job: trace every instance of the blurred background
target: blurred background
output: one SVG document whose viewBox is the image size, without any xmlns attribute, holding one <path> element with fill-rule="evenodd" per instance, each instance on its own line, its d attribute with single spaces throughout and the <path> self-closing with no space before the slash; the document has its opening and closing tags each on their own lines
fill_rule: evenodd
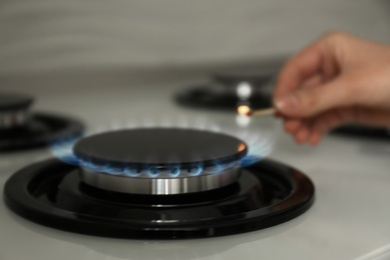
<svg viewBox="0 0 390 260">
<path fill-rule="evenodd" d="M 122 70 L 137 74 L 141 72 L 197 70 L 206 72 L 216 68 L 230 66 L 253 66 L 266 60 L 286 57 L 297 51 L 316 38 L 329 30 L 342 30 L 383 42 L 390 42 L 389 26 L 390 22 L 390 3 L 386 0 L 359 0 L 351 1 L 329 0 L 325 1 L 301 0 L 292 1 L 280 0 L 239 0 L 191 1 L 169 0 L 164 1 L 152 0 L 140 1 L 118 0 L 66 0 L 21 0 L 17 1 L 3 0 L 0 5 L 0 80 L 14 76 L 61 73 L 72 71 L 77 73 L 90 71 Z"/>
<path fill-rule="evenodd" d="M 388 0 L 323 1 L 303 0 L 290 1 L 280 0 L 218 0 L 212 1 L 148 0 L 144 1 L 114 0 L 107 1 L 97 0 L 21 0 L 17 1 L 3 0 L 0 4 L 0 90 L 27 93 L 35 97 L 34 109 L 78 115 L 90 125 L 131 117 L 151 118 L 173 117 L 199 115 L 198 111 L 175 106 L 174 98 L 181 91 L 186 91 L 180 103 L 205 109 L 199 114 L 207 117 L 209 109 L 215 107 L 229 107 L 234 109 L 237 103 L 236 88 L 241 81 L 249 81 L 243 75 L 249 74 L 256 75 L 252 87 L 266 92 L 252 94 L 254 101 L 259 101 L 258 107 L 270 107 L 272 86 L 280 67 L 286 59 L 326 32 L 334 30 L 345 31 L 390 44 L 390 4 Z M 229 77 L 215 83 L 214 77 L 221 73 Z M 230 113 L 226 117 L 229 122 L 233 118 Z M 222 115 L 218 115 L 216 120 L 224 120 Z M 237 76 L 232 82 L 229 76 Z M 259 99 L 265 95 L 265 101 Z"/>
</svg>

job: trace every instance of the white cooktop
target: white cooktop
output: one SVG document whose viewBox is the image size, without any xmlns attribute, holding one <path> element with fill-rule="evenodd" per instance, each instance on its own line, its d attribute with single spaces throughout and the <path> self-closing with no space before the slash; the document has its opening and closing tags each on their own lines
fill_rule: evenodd
<svg viewBox="0 0 390 260">
<path fill-rule="evenodd" d="M 250 131 L 267 131 L 273 126 L 277 143 L 270 157 L 291 165 L 303 171 L 314 181 L 316 188 L 316 201 L 310 210 L 303 215 L 284 224 L 258 231 L 224 237 L 190 240 L 162 241 L 145 241 L 103 238 L 70 233 L 49 228 L 25 220 L 10 212 L 1 202 L 0 207 L 0 260 L 49 259 L 65 260 L 74 259 L 92 260 L 137 259 L 272 259 L 389 259 L 390 237 L 390 142 L 380 141 L 368 141 L 332 136 L 328 136 L 319 147 L 297 146 L 272 119 L 254 119 L 249 127 Z M 200 120 L 225 130 L 237 129 L 234 116 L 228 113 L 214 112 L 187 109 L 176 106 L 172 101 L 172 95 L 177 91 L 202 78 L 189 75 L 150 78 L 145 80 L 135 79 L 126 74 L 112 75 L 104 80 L 90 80 L 98 74 L 92 74 L 82 79 L 69 79 L 66 75 L 54 76 L 49 80 L 44 77 L 17 79 L 6 82 L 5 87 L 13 90 L 28 91 L 37 97 L 37 102 L 33 109 L 70 114 L 84 119 L 90 131 L 102 128 L 119 127 L 124 126 L 130 121 L 137 124 L 149 124 L 160 118 L 168 118 L 175 122 L 186 122 L 191 126 Z M 50 153 L 45 150 L 0 155 L 0 188 L 11 174 L 32 162 L 50 157 Z"/>
</svg>

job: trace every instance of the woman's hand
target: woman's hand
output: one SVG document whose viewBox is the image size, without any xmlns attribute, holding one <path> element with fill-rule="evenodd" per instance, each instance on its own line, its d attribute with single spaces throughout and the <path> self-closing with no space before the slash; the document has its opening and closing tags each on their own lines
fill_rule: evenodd
<svg viewBox="0 0 390 260">
<path fill-rule="evenodd" d="M 325 133 L 333 128 L 346 123 L 353 123 L 374 126 L 390 126 L 390 47 L 385 45 L 365 40 L 343 33 L 330 33 L 312 44 L 288 61 L 280 73 L 274 95 L 274 105 L 284 119 L 285 130 L 293 135 L 297 142 L 317 144 Z"/>
</svg>

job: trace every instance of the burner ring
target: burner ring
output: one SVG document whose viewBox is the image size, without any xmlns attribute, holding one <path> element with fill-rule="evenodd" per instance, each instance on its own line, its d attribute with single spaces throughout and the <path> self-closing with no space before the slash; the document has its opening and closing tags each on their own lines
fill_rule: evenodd
<svg viewBox="0 0 390 260">
<path fill-rule="evenodd" d="M 168 195 L 173 194 L 199 192 L 223 187 L 236 181 L 239 174 L 239 162 L 247 153 L 247 145 L 239 139 L 223 134 L 197 130 L 174 128 L 139 128 L 141 129 L 123 130 L 104 133 L 84 138 L 76 143 L 73 150 L 83 169 L 80 173 L 81 178 L 85 183 L 98 188 L 112 191 L 136 194 Z"/>
<path fill-rule="evenodd" d="M 266 159 L 257 164 L 241 169 L 242 173 L 236 183 L 222 188 L 204 192 L 165 196 L 153 195 L 140 195 L 117 193 L 94 188 L 82 182 L 78 173 L 81 169 L 75 166 L 67 165 L 57 160 L 52 159 L 31 165 L 17 172 L 8 179 L 4 187 L 3 199 L 8 208 L 20 216 L 36 223 L 62 230 L 98 236 L 140 239 L 183 239 L 222 236 L 248 232 L 274 226 L 292 219 L 304 213 L 314 202 L 314 186 L 310 179 L 300 171 L 280 163 Z"/>
<path fill-rule="evenodd" d="M 6 130 L 18 127 L 25 125 L 29 117 L 28 109 L 33 102 L 33 98 L 27 95 L 18 94 L 12 93 L 2 93 L 0 96 L 0 130 Z"/>
<path fill-rule="evenodd" d="M 30 115 L 27 123 L 25 126 L 9 129 L 0 130 L 0 153 L 40 147 L 65 138 L 80 137 L 84 132 L 84 124 L 77 119 L 71 117 L 55 114 L 34 112 Z"/>
<path fill-rule="evenodd" d="M 59 139 L 79 137 L 84 133 L 84 125 L 78 120 L 66 116 L 35 112 L 30 112 L 29 110 L 34 100 L 31 96 L 22 94 L 10 93 L 0 93 L 0 153 L 32 148 L 48 145 L 50 143 Z"/>
<path fill-rule="evenodd" d="M 252 74 L 242 73 L 235 74 L 231 72 L 219 73 L 212 77 L 209 81 L 202 84 L 189 85 L 187 89 L 179 91 L 175 97 L 175 101 L 180 105 L 193 108 L 197 108 L 232 111 L 236 112 L 237 104 L 244 102 L 249 103 L 253 109 L 260 109 L 272 106 L 271 98 L 272 90 L 272 86 L 275 76 L 275 71 L 268 71 L 270 72 L 260 74 L 257 72 Z M 245 89 L 250 89 L 248 94 L 241 92 L 242 86 Z"/>
<path fill-rule="evenodd" d="M 24 110 L 19 110 L 21 111 L 0 112 L 0 130 L 10 129 L 21 126 L 25 125 L 25 124 L 29 117 L 28 112 Z"/>
<path fill-rule="evenodd" d="M 169 178 L 131 178 L 120 176 L 114 176 L 107 174 L 96 174 L 96 172 L 92 172 L 84 169 L 80 172 L 80 177 L 83 182 L 94 187 L 105 190 L 124 193 L 139 194 L 168 195 L 190 193 L 206 191 L 223 187 L 234 183 L 238 178 L 240 173 L 238 168 L 234 168 L 217 174 L 212 174 L 189 177 Z"/>
</svg>

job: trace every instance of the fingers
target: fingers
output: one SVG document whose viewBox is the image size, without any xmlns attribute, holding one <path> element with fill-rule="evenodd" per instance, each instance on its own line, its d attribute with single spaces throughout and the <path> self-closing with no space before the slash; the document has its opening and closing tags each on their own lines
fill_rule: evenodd
<svg viewBox="0 0 390 260">
<path fill-rule="evenodd" d="M 319 143 L 322 138 L 324 134 L 324 133 L 313 128 L 313 124 L 312 120 L 305 120 L 287 118 L 285 121 L 284 125 L 285 127 L 285 131 L 291 134 L 294 138 L 296 142 L 301 144 L 305 143 L 309 143 L 313 145 L 315 145 Z"/>
<path fill-rule="evenodd" d="M 298 54 L 289 61 L 286 64 L 282 69 L 279 75 L 275 90 L 274 96 L 279 97 L 283 96 L 299 88 L 305 80 L 320 71 L 321 66 L 322 56 L 318 42 L 316 42 L 302 51 L 302 52 Z"/>
<path fill-rule="evenodd" d="M 322 75 L 321 74 L 317 74 L 307 79 L 304 83 L 303 81 L 302 87 L 303 89 L 307 88 L 311 88 L 316 87 L 324 83 L 324 79 Z"/>
<path fill-rule="evenodd" d="M 366 108 L 362 107 L 355 107 L 353 108 L 337 109 L 325 113 L 317 117 L 313 121 L 313 127 L 314 131 L 322 132 L 325 133 L 334 128 L 346 124 L 355 124 L 380 127 L 388 127 L 390 124 L 390 111 L 386 110 L 382 110 Z"/>
<path fill-rule="evenodd" d="M 390 95 L 389 80 L 390 48 L 380 45 L 371 43 L 343 33 L 334 33 L 326 36 L 311 45 L 290 60 L 281 70 L 274 94 L 274 105 L 279 116 L 285 119 L 285 130 L 293 135 L 298 143 L 308 142 L 315 144 L 319 142 L 324 134 L 331 129 L 345 123 L 354 123 L 378 126 L 390 126 L 390 107 L 389 103 Z"/>
<path fill-rule="evenodd" d="M 344 33 L 336 33 L 327 34 L 300 52 L 287 62 L 280 72 L 275 91 L 273 96 L 276 98 L 289 94 L 289 93 L 302 87 L 303 83 L 308 79 L 316 75 L 319 75 L 326 78 L 326 79 L 334 77 L 334 75 L 338 73 L 339 69 L 339 59 L 340 51 L 337 51 L 339 42 L 344 41 L 345 37 L 346 37 Z"/>
<path fill-rule="evenodd" d="M 290 116 L 307 117 L 316 113 L 320 113 L 333 104 L 331 97 L 327 99 L 320 96 L 329 92 L 340 96 L 343 92 L 343 88 L 336 90 L 337 86 L 330 88 L 333 84 L 331 83 L 340 72 L 340 61 L 342 58 L 338 56 L 343 56 L 343 48 L 339 46 L 346 46 L 340 42 L 345 42 L 347 37 L 342 33 L 331 33 L 323 37 L 309 46 L 294 57 L 284 66 L 280 73 L 274 94 L 274 102 L 277 108 L 285 115 Z M 337 104 L 343 100 L 338 99 L 334 101 Z M 329 88 L 321 88 L 325 85 L 329 86 Z M 321 86 L 320 90 L 314 87 Z M 325 84 L 328 80 L 329 84 Z"/>
<path fill-rule="evenodd" d="M 322 114 L 317 117 L 313 120 L 313 126 L 312 124 L 313 130 L 314 132 L 325 133 L 332 129 L 341 125 L 344 124 L 353 122 L 353 113 L 351 113 L 350 109 L 337 109 Z"/>
<path fill-rule="evenodd" d="M 358 117 L 356 113 L 353 109 L 348 108 L 346 109 L 335 109 L 321 114 L 313 118 L 307 119 L 286 119 L 286 131 L 293 135 L 297 143 L 309 143 L 314 145 L 319 143 L 323 136 L 330 130 L 341 125 L 349 123 L 355 123 Z M 292 128 L 293 125 L 296 128 Z"/>
<path fill-rule="evenodd" d="M 311 135 L 309 139 L 309 143 L 313 145 L 315 145 L 319 144 L 324 134 L 320 132 L 312 131 Z"/>
<path fill-rule="evenodd" d="M 300 128 L 295 135 L 295 138 L 296 142 L 301 143 L 301 144 L 304 143 L 308 142 L 311 136 L 312 132 L 311 127 L 311 123 L 309 122 L 304 122 Z"/>
<path fill-rule="evenodd" d="M 312 119 L 295 119 L 289 118 L 285 119 L 285 131 L 293 135 L 297 143 L 309 143 L 314 145 L 319 143 L 323 136 L 332 129 L 347 124 L 357 124 L 380 127 L 388 127 L 390 124 L 390 110 L 383 110 L 360 107 L 352 107 L 354 108 L 335 109 L 321 114 Z"/>
<path fill-rule="evenodd" d="M 313 144 L 317 144 L 323 135 L 319 133 L 314 133 L 311 127 L 311 123 L 310 120 L 302 120 L 298 119 L 286 118 L 285 121 L 284 125 L 285 131 L 293 135 L 297 143 L 302 143 L 309 142 Z"/>
<path fill-rule="evenodd" d="M 366 125 L 380 127 L 389 127 L 390 125 L 390 110 L 384 109 L 367 108 L 361 107 L 356 107 L 348 110 L 348 114 L 347 116 L 349 121 L 353 123 Z"/>
<path fill-rule="evenodd" d="M 285 96 L 276 99 L 274 103 L 276 108 L 284 115 L 288 117 L 308 118 L 313 116 L 335 108 L 342 107 L 353 104 L 354 100 L 353 99 L 355 95 L 351 95 L 349 85 L 354 83 L 349 80 L 342 77 L 318 87 L 301 89 Z"/>
<path fill-rule="evenodd" d="M 302 124 L 302 120 L 291 118 L 293 119 L 288 118 L 286 120 L 285 118 L 284 128 L 285 126 L 285 131 L 291 133 L 296 133 L 294 132 L 298 131 Z"/>
</svg>

